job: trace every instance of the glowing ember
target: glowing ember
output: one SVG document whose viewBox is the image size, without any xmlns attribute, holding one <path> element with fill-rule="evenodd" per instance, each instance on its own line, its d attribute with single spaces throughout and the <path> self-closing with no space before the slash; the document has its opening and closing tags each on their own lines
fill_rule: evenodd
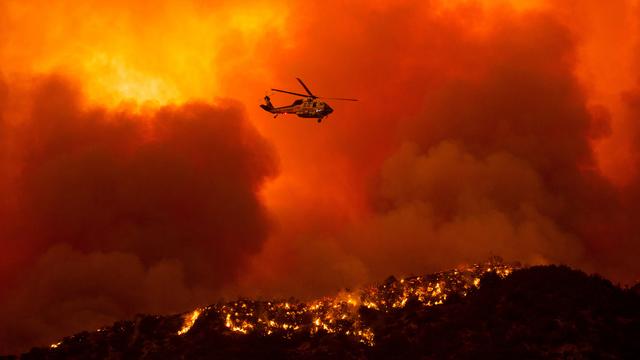
<svg viewBox="0 0 640 360">
<path fill-rule="evenodd" d="M 398 281 L 391 277 L 384 285 L 367 287 L 355 292 L 342 292 L 334 297 L 329 297 L 304 303 L 288 301 L 263 301 L 241 300 L 213 306 L 202 310 L 198 309 L 186 317 L 184 325 L 178 334 L 187 332 L 202 312 L 214 312 L 214 316 L 219 316 L 226 329 L 237 334 L 246 334 L 253 333 L 265 336 L 279 336 L 290 339 L 299 334 L 317 335 L 322 334 L 342 334 L 370 346 L 374 345 L 375 335 L 372 329 L 363 324 L 360 313 L 362 307 L 373 311 L 390 312 L 403 308 L 409 304 L 428 307 L 443 304 L 450 295 L 455 294 L 466 296 L 468 292 L 479 287 L 482 275 L 491 271 L 504 278 L 513 272 L 514 266 L 504 264 L 497 258 L 483 265 L 474 265 L 464 269 L 453 270 L 425 276 L 404 278 Z"/>
<path fill-rule="evenodd" d="M 182 335 L 189 331 L 202 312 L 200 309 L 196 309 L 185 317 L 183 327 L 178 331 L 177 335 Z"/>
<path fill-rule="evenodd" d="M 50 345 L 50 349 L 51 348 L 53 349 L 58 348 L 58 346 L 63 342 L 61 341 L 58 342 Z"/>
</svg>

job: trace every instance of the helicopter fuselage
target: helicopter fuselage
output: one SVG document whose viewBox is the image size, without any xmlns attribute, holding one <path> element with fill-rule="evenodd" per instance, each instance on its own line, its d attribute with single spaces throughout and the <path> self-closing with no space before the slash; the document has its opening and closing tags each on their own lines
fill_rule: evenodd
<svg viewBox="0 0 640 360">
<path fill-rule="evenodd" d="M 327 116 L 333 112 L 333 109 L 325 102 L 312 98 L 299 99 L 294 101 L 291 105 L 279 107 L 275 107 L 271 104 L 270 100 L 267 96 L 265 99 L 267 103 L 260 106 L 265 110 L 276 115 L 281 114 L 293 114 L 303 118 L 314 118 L 321 119 Z"/>
</svg>

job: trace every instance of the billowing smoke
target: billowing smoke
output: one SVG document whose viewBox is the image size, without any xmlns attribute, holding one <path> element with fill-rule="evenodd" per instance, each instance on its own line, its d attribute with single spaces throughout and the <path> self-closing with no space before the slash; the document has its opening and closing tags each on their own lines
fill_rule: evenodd
<svg viewBox="0 0 640 360">
<path fill-rule="evenodd" d="M 584 79 L 578 76 L 579 57 L 584 45 L 560 11 L 515 11 L 508 8 L 493 9 L 472 2 L 454 7 L 408 2 L 360 11 L 348 6 L 329 7 L 325 16 L 334 19 L 331 31 L 318 31 L 319 24 L 309 20 L 298 26 L 295 39 L 304 39 L 292 50 L 283 49 L 277 67 L 319 79 L 322 87 L 365 99 L 357 106 L 339 106 L 340 119 L 331 120 L 331 137 L 302 133 L 316 153 L 297 155 L 315 163 L 317 176 L 310 180 L 323 197 L 298 194 L 309 209 L 304 214 L 285 204 L 278 208 L 283 226 L 254 265 L 261 269 L 276 259 L 295 259 L 273 273 L 246 279 L 248 292 L 269 281 L 302 294 L 317 294 L 384 277 L 390 274 L 420 273 L 480 260 L 494 254 L 529 263 L 563 262 L 625 282 L 636 280 L 640 271 L 631 258 L 638 253 L 636 207 L 628 199 L 634 193 L 619 186 L 600 167 L 593 149 L 621 126 L 612 127 L 612 118 L 620 114 L 605 103 L 594 102 Z M 310 59 L 305 55 L 317 47 L 324 49 L 321 57 Z M 349 208 L 341 205 L 344 198 L 351 199 Z M 313 12 L 307 3 L 298 11 Z M 625 112 L 633 103 L 629 94 Z"/>
<path fill-rule="evenodd" d="M 3 258 L 18 264 L 6 270 L 12 275 L 3 285 L 0 329 L 3 351 L 52 340 L 56 336 L 106 324 L 139 312 L 165 312 L 185 310 L 197 304 L 213 300 L 217 289 L 232 282 L 251 255 L 259 251 L 269 232 L 270 220 L 257 195 L 264 181 L 275 174 L 274 151 L 247 122 L 238 105 L 232 103 L 215 106 L 197 103 L 133 111 L 125 109 L 113 110 L 85 106 L 78 90 L 64 78 L 54 76 L 36 79 L 30 92 L 12 94 L 8 102 L 29 104 L 14 113 L 13 126 L 9 129 L 11 141 L 3 143 L 13 156 L 1 163 L 3 170 L 14 175 L 12 181 L 1 189 L 14 200 L 3 204 L 2 213 L 13 214 L 13 220 L 2 227 Z"/>
</svg>

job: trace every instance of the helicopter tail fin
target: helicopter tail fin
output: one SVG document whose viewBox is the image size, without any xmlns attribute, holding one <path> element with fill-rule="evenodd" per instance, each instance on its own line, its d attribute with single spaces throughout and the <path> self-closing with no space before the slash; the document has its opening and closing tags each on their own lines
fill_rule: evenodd
<svg viewBox="0 0 640 360">
<path fill-rule="evenodd" d="M 274 108 L 273 105 L 270 100 L 269 96 L 265 96 L 265 100 L 266 104 L 261 104 L 260 107 L 265 110 L 269 112 L 272 112 L 273 108 Z"/>
</svg>

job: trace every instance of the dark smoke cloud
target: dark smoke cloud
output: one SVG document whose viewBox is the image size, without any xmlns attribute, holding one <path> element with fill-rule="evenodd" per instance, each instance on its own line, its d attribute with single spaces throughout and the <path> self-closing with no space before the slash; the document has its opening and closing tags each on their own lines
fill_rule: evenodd
<svg viewBox="0 0 640 360">
<path fill-rule="evenodd" d="M 6 290 L 1 307 L 0 335 L 2 352 L 24 350 L 26 346 L 45 343 L 59 336 L 131 316 L 137 312 L 163 312 L 185 310 L 197 304 L 213 301 L 217 289 L 231 282 L 245 265 L 248 256 L 259 251 L 269 232 L 270 221 L 257 193 L 267 178 L 275 174 L 275 160 L 271 147 L 247 122 L 238 106 L 232 103 L 218 106 L 196 103 L 135 111 L 124 109 L 110 111 L 84 105 L 79 91 L 65 79 L 54 76 L 36 80 L 28 96 L 30 105 L 16 125 L 12 143 L 17 161 L 1 163 L 2 167 L 19 166 L 19 174 L 10 188 L 2 190 L 16 194 L 15 207 L 2 211 L 13 214 L 15 222 L 1 233 L 5 248 L 20 256 L 21 267 L 11 269 L 13 278 L 22 280 Z"/>
<path fill-rule="evenodd" d="M 73 250 L 69 245 L 54 245 L 21 275 L 22 284 L 12 291 L 2 305 L 0 312 L 2 319 L 0 330 L 3 351 L 23 351 L 29 346 L 50 344 L 58 337 L 84 330 L 93 330 L 119 319 L 131 318 L 132 314 L 142 312 L 155 313 L 187 308 L 202 300 L 185 282 L 182 263 L 178 259 L 163 260 L 147 268 L 135 254 L 119 252 L 97 252 L 83 253 Z"/>
<path fill-rule="evenodd" d="M 637 259 L 640 254 L 639 243 L 640 245 L 640 232 L 638 227 L 640 223 L 640 180 L 636 179 L 623 187 L 621 191 L 621 195 L 623 207 L 619 213 L 617 221 L 621 228 L 611 245 L 611 251 L 608 252 L 609 263 L 614 264 L 618 273 L 628 272 L 628 269 L 638 269 L 638 263 Z M 626 92 L 622 95 L 628 121 L 631 125 L 634 141 L 632 162 L 626 171 L 637 174 L 640 167 L 640 126 L 638 126 L 637 119 L 640 119 L 640 77 L 636 88 Z M 631 279 L 636 281 L 640 281 L 640 274 L 633 272 Z"/>
<path fill-rule="evenodd" d="M 0 74 L 0 163 L 6 164 L 9 158 L 8 135 L 8 126 L 5 120 L 6 114 L 6 106 L 8 98 L 8 88 L 5 83 L 1 73 Z M 0 165 L 0 233 L 5 233 L 8 225 L 10 223 L 8 210 L 10 202 L 10 192 L 8 184 L 9 183 L 10 173 L 6 167 Z M 6 239 L 1 239 L 0 242 L 0 250 L 0 299 L 4 294 L 3 289 L 6 282 L 10 280 L 9 271 L 12 267 L 11 260 L 11 249 L 7 246 L 2 247 L 2 242 L 6 242 Z"/>
<path fill-rule="evenodd" d="M 591 225 L 595 223 L 607 223 L 619 207 L 614 190 L 596 168 L 590 140 L 601 135 L 593 132 L 597 127 L 592 126 L 594 117 L 587 107 L 586 97 L 573 73 L 574 63 L 573 47 L 568 31 L 546 16 L 529 16 L 517 23 L 509 25 L 494 35 L 489 62 L 483 65 L 481 78 L 470 81 L 456 81 L 446 85 L 440 93 L 426 100 L 424 117 L 425 121 L 409 125 L 411 136 L 424 149 L 446 140 L 460 142 L 475 156 L 484 157 L 497 152 L 506 152 L 528 164 L 541 180 L 552 201 L 535 207 L 554 220 L 561 229 L 578 237 L 591 248 L 608 235 L 606 228 L 594 229 Z M 505 186 L 496 186 L 496 198 L 519 194 L 501 191 Z M 536 41 L 527 41 L 535 36 Z"/>
</svg>

